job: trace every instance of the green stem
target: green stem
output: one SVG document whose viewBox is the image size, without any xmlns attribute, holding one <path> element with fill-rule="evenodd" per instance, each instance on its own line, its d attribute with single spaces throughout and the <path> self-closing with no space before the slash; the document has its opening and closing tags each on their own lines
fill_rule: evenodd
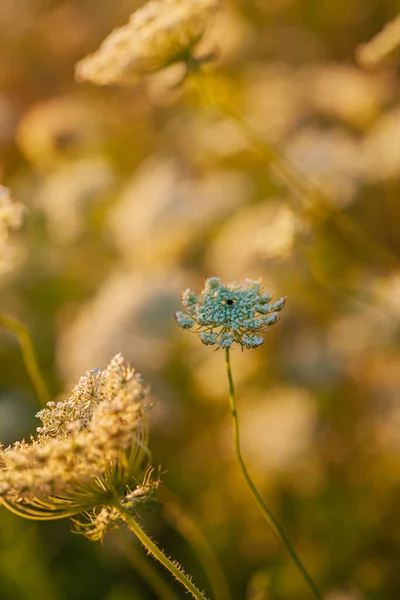
<svg viewBox="0 0 400 600">
<path fill-rule="evenodd" d="M 229 383 L 229 398 L 230 406 L 234 427 L 234 442 L 236 455 L 246 482 L 254 499 L 261 511 L 265 519 L 277 536 L 284 544 L 303 577 L 318 600 L 322 600 L 322 597 L 315 584 L 303 565 L 281 526 L 265 503 L 250 476 L 244 463 L 241 451 L 238 418 L 237 414 L 235 393 L 230 361 L 230 351 L 228 347 L 225 352 L 227 374 Z"/>
<path fill-rule="evenodd" d="M 180 501 L 173 492 L 164 485 L 163 492 L 167 500 L 164 504 L 164 515 L 166 519 L 187 541 L 193 548 L 197 554 L 211 585 L 215 600 L 231 600 L 231 596 L 226 578 L 224 573 L 214 552 L 203 533 L 186 509 L 183 509 Z"/>
<path fill-rule="evenodd" d="M 41 405 L 46 405 L 51 398 L 46 385 L 41 375 L 36 358 L 35 353 L 29 332 L 25 325 L 17 319 L 0 314 L 0 324 L 15 334 L 19 342 L 21 349 L 24 362 L 30 378 Z"/>
<path fill-rule="evenodd" d="M 121 536 L 114 535 L 112 538 L 112 543 L 122 555 L 126 557 L 133 567 L 147 583 L 151 588 L 159 600 L 176 600 L 176 596 L 159 574 L 153 563 L 145 558 L 140 548 L 135 547 Z"/>
<path fill-rule="evenodd" d="M 207 600 L 205 596 L 197 588 L 192 582 L 189 576 L 184 573 L 181 567 L 177 563 L 172 561 L 165 555 L 145 532 L 130 513 L 117 501 L 116 502 L 115 507 L 129 528 L 136 536 L 149 553 L 165 567 L 191 594 L 196 600 Z"/>
</svg>

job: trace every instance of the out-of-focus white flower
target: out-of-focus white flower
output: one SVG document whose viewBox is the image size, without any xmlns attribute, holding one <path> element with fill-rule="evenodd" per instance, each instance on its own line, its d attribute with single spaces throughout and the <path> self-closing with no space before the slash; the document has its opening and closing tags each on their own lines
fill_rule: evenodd
<svg viewBox="0 0 400 600">
<path fill-rule="evenodd" d="M 277 143 L 294 130 L 306 113 L 306 104 L 304 100 L 304 94 L 295 70 L 284 64 L 279 63 L 267 66 L 255 65 L 246 70 L 246 77 L 244 81 L 243 98 L 245 120 L 250 123 L 256 131 L 270 142 Z"/>
<path fill-rule="evenodd" d="M 356 50 L 356 58 L 361 65 L 368 68 L 378 66 L 382 63 L 390 62 L 391 57 L 400 46 L 400 15 L 397 15 L 394 19 L 387 23 L 382 30 L 369 41 L 367 43 L 359 45 Z"/>
<path fill-rule="evenodd" d="M 23 216 L 26 209 L 22 204 L 13 200 L 9 189 L 0 185 L 0 237 L 7 238 L 9 230 L 15 230 L 21 227 L 23 220 Z"/>
<path fill-rule="evenodd" d="M 363 71 L 347 64 L 328 64 L 308 69 L 301 73 L 300 78 L 303 82 L 304 88 L 304 94 L 313 108 L 320 112 L 337 118 L 352 126 L 363 128 L 375 119 L 379 112 L 387 91 L 383 81 L 378 81 L 374 75 Z"/>
<path fill-rule="evenodd" d="M 197 113 L 184 117 L 180 114 L 179 119 L 174 122 L 172 126 L 172 133 L 178 140 L 186 154 L 194 158 L 197 163 L 214 165 L 219 161 L 240 153 L 249 149 L 249 141 L 234 122 L 227 118 L 220 118 L 202 113 Z"/>
<path fill-rule="evenodd" d="M 164 264 L 169 260 L 175 262 L 186 247 L 191 246 L 199 236 L 203 236 L 212 225 L 227 217 L 245 203 L 249 195 L 251 187 L 247 176 L 238 171 L 226 170 L 211 172 L 200 177 L 188 175 L 183 164 L 176 161 L 153 157 L 143 164 L 123 191 L 119 203 L 110 211 L 109 224 L 115 245 L 125 256 L 132 256 L 141 262 L 159 262 L 161 256 Z"/>
<path fill-rule="evenodd" d="M 100 364 L 105 362 L 109 356 L 120 349 L 124 354 L 132 358 L 141 369 L 159 369 L 167 359 L 175 327 L 174 321 L 171 317 L 176 306 L 176 296 L 183 287 L 184 279 L 182 273 L 168 269 L 166 273 L 162 268 L 153 273 L 148 271 L 144 274 L 116 271 L 102 284 L 94 297 L 81 306 L 74 317 L 62 326 L 58 346 L 58 362 L 63 375 L 67 378 L 76 377 L 82 370 L 83 364 Z"/>
<path fill-rule="evenodd" d="M 209 246 L 207 254 L 207 264 L 210 270 L 221 272 L 226 277 L 238 278 L 249 274 L 259 273 L 268 263 L 270 272 L 271 261 L 280 261 L 289 258 L 292 254 L 299 237 L 306 231 L 305 225 L 300 218 L 285 201 L 266 200 L 265 202 L 248 207 L 235 214 L 221 228 Z"/>
<path fill-rule="evenodd" d="M 188 64 L 194 61 L 193 50 L 200 40 L 219 6 L 219 0 L 152 0 L 132 14 L 128 23 L 124 26 L 112 32 L 104 41 L 98 51 L 79 62 L 76 68 L 76 76 L 79 81 L 87 80 L 99 85 L 124 84 L 138 81 L 142 77 L 155 72 L 177 62 L 184 62 Z"/>
<path fill-rule="evenodd" d="M 358 186 L 365 176 L 366 168 L 362 145 L 355 139 L 344 131 L 337 129 L 324 130 L 315 128 L 306 128 L 297 133 L 286 145 L 285 156 L 305 175 L 315 184 L 319 185 L 331 198 L 336 205 L 343 207 L 352 202 L 356 194 Z"/>
<path fill-rule="evenodd" d="M 42 185 L 37 194 L 37 202 L 44 211 L 47 218 L 47 224 L 51 237 L 55 243 L 65 244 L 73 242 L 83 230 L 85 225 L 84 212 L 87 204 L 101 200 L 106 192 L 110 189 L 115 179 L 115 175 L 111 165 L 103 156 L 92 156 L 63 166 L 45 178 Z"/>
<path fill-rule="evenodd" d="M 400 271 L 397 271 L 386 277 L 376 280 L 372 286 L 372 292 L 376 299 L 378 306 L 382 307 L 387 312 L 396 319 L 400 319 Z"/>
<path fill-rule="evenodd" d="M 84 151 L 92 150 L 97 144 L 106 119 L 104 110 L 100 110 L 99 106 L 82 98 L 66 95 L 51 98 L 37 103 L 30 107 L 22 117 L 17 130 L 17 143 L 30 162 L 41 167 L 51 166 L 72 155 L 75 157 Z"/>
<path fill-rule="evenodd" d="M 0 185 L 0 272 L 9 270 L 13 261 L 13 253 L 7 241 L 10 230 L 16 230 L 21 227 L 26 209 L 22 204 L 12 199 L 10 189 Z"/>
<path fill-rule="evenodd" d="M 400 148 L 398 142 L 400 135 L 400 109 L 397 108 L 382 115 L 367 134 L 364 143 L 364 148 L 366 159 L 366 178 L 373 181 L 389 179 L 397 179 L 400 175 Z"/>
</svg>

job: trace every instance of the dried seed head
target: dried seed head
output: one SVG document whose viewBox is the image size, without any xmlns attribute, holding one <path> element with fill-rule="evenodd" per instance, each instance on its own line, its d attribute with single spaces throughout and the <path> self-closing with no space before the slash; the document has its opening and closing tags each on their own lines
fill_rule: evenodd
<svg viewBox="0 0 400 600">
<path fill-rule="evenodd" d="M 4 449 L 0 447 L 0 503 L 22 516 L 41 519 L 51 519 L 75 516 L 75 523 L 83 522 L 81 531 L 90 535 L 101 528 L 97 518 L 105 513 L 115 515 L 112 508 L 116 496 L 132 510 L 135 504 L 129 494 L 134 493 L 145 472 L 149 458 L 147 443 L 148 430 L 145 412 L 148 391 L 139 375 L 130 367 L 125 364 L 122 355 L 116 355 L 105 370 L 94 369 L 81 378 L 68 399 L 57 403 L 49 402 L 46 408 L 36 415 L 43 421 L 36 439 L 32 438 L 31 443 L 17 442 L 11 447 Z M 147 477 L 145 489 L 152 492 L 159 484 Z M 146 495 L 142 492 L 140 500 L 141 505 Z"/>
</svg>

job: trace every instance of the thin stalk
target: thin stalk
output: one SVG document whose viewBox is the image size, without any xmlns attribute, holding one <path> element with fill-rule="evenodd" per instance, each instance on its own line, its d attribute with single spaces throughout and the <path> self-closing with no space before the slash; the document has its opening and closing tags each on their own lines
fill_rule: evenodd
<svg viewBox="0 0 400 600">
<path fill-rule="evenodd" d="M 51 399 L 49 392 L 43 378 L 42 378 L 29 332 L 25 325 L 20 321 L 18 319 L 0 314 L 0 324 L 15 334 L 19 342 L 24 362 L 28 373 L 41 405 L 43 406 L 47 404 Z"/>
<path fill-rule="evenodd" d="M 266 505 L 250 476 L 245 465 L 242 455 L 240 442 L 239 427 L 236 404 L 236 400 L 233 380 L 230 361 L 230 353 L 229 348 L 225 350 L 226 367 L 229 384 L 229 398 L 230 408 L 233 420 L 234 430 L 234 442 L 236 455 L 242 471 L 245 480 L 254 499 L 262 513 L 265 519 L 276 535 L 285 545 L 289 553 L 304 579 L 318 600 L 322 600 L 322 596 L 308 573 L 303 565 L 281 526 L 271 511 Z"/>
<path fill-rule="evenodd" d="M 214 595 L 215 600 L 231 600 L 231 596 L 228 583 L 217 557 L 204 534 L 198 526 L 194 518 L 192 518 L 188 511 L 183 509 L 180 501 L 171 490 L 163 486 L 163 490 L 167 500 L 164 504 L 164 515 L 166 519 L 194 549 L 201 563 L 209 581 Z"/>
<path fill-rule="evenodd" d="M 282 178 L 288 187 L 306 202 L 303 209 L 307 209 L 307 202 L 309 206 L 308 210 L 321 220 L 330 217 L 335 224 L 337 228 L 348 240 L 354 246 L 366 249 L 374 262 L 379 262 L 385 266 L 398 267 L 399 259 L 397 255 L 373 238 L 361 228 L 349 216 L 337 209 L 320 187 L 313 183 L 275 147 L 261 138 L 256 130 L 222 100 L 217 98 L 202 71 L 198 69 L 193 75 L 192 80 L 195 84 L 199 94 L 221 114 L 235 122 L 253 147 Z"/>
<path fill-rule="evenodd" d="M 116 500 L 115 506 L 122 518 L 128 526 L 132 533 L 134 533 L 139 540 L 149 553 L 165 567 L 187 590 L 197 600 L 207 600 L 203 593 L 193 584 L 189 576 L 186 575 L 178 563 L 170 560 L 158 547 L 144 531 L 132 515 Z"/>
<path fill-rule="evenodd" d="M 133 567 L 147 583 L 151 588 L 159 600 L 176 600 L 176 594 L 170 589 L 168 585 L 162 578 L 155 567 L 153 563 L 145 558 L 140 548 L 135 547 L 120 535 L 112 537 L 112 543 L 123 556 L 126 557 Z"/>
</svg>

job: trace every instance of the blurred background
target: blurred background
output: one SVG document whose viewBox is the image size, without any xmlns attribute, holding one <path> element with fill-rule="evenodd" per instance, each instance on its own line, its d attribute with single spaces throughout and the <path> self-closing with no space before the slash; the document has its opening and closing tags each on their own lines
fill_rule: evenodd
<svg viewBox="0 0 400 600">
<path fill-rule="evenodd" d="M 74 64 L 97 46 L 113 28 L 123 25 L 140 2 L 124 0 L 2 0 L 0 6 L 0 179 L 28 209 L 22 230 L 12 234 L 13 266 L 0 275 L 0 312 L 19 318 L 30 328 L 43 374 L 53 396 L 70 389 L 86 370 L 105 366 L 112 355 L 121 351 L 151 384 L 154 406 L 151 412 L 151 444 L 155 463 L 164 471 L 158 500 L 142 517 L 144 526 L 172 558 L 178 559 L 210 597 L 213 593 L 201 562 L 174 525 L 175 493 L 211 545 L 228 580 L 232 600 L 306 600 L 311 597 L 284 548 L 265 525 L 249 495 L 234 458 L 223 357 L 177 327 L 173 318 L 184 288 L 200 289 L 206 276 L 221 276 L 225 281 L 260 278 L 274 297 L 289 297 L 280 323 L 268 332 L 264 345 L 256 351 L 232 352 L 245 458 L 257 483 L 327 600 L 393 600 L 400 597 L 400 325 L 400 150 L 399 55 L 369 70 L 356 63 L 357 48 L 397 15 L 398 1 L 228 0 L 207 41 L 218 57 L 203 76 L 216 94 L 251 125 L 258 142 L 254 146 L 241 124 L 215 108 L 189 84 L 174 88 L 165 73 L 132 88 L 100 87 L 74 82 Z M 35 524 L 0 510 L 0 600 L 153 600 L 158 597 L 134 565 L 146 554 L 123 531 L 100 545 L 71 534 L 68 521 Z M 0 439 L 5 446 L 36 431 L 35 412 L 40 408 L 13 335 L 0 331 Z M 299 194 L 298 183 L 283 181 L 261 144 L 271 144 L 304 175 L 299 179 L 324 191 Z M 159 569 L 179 598 L 185 592 Z"/>
</svg>

